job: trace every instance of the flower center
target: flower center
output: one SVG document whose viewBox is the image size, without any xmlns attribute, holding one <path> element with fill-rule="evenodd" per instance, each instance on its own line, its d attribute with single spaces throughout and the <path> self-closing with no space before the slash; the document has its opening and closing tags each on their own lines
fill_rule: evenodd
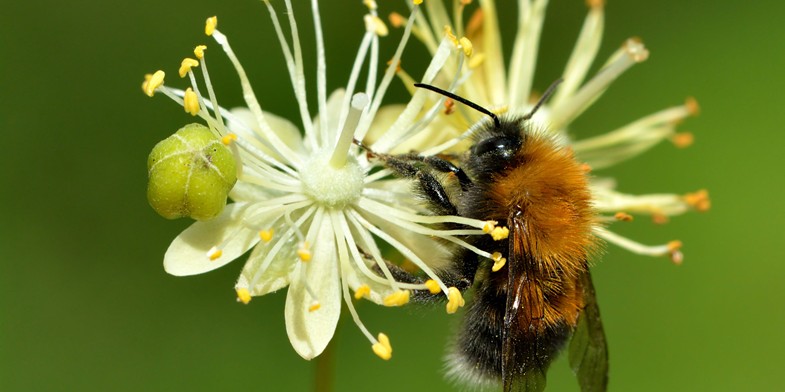
<svg viewBox="0 0 785 392">
<path fill-rule="evenodd" d="M 306 162 L 300 172 L 300 176 L 303 188 L 303 192 L 313 200 L 325 206 L 335 208 L 341 208 L 355 201 L 362 194 L 363 182 L 365 175 L 363 169 L 353 157 L 348 157 L 344 166 L 336 169 L 329 163 L 332 151 L 323 151 L 316 154 Z"/>
</svg>

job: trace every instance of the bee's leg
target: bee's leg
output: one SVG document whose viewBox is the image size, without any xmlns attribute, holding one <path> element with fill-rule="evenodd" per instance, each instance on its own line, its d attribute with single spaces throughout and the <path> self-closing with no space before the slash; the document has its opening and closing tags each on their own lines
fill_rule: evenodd
<svg viewBox="0 0 785 392">
<path fill-rule="evenodd" d="M 430 202 L 435 213 L 442 215 L 458 215 L 457 208 L 450 199 L 443 185 L 431 174 L 422 170 L 413 164 L 405 157 L 402 159 L 397 156 L 382 154 L 373 154 L 385 162 L 386 166 L 391 169 L 398 175 L 405 178 L 417 179 L 419 183 L 419 189 L 422 193 Z"/>
<path fill-rule="evenodd" d="M 447 160 L 435 155 L 429 156 L 423 156 L 413 153 L 405 154 L 395 156 L 396 159 L 408 161 L 415 161 L 422 162 L 438 172 L 453 174 L 458 180 L 462 190 L 465 191 L 474 185 L 466 173 L 460 168 Z"/>
</svg>

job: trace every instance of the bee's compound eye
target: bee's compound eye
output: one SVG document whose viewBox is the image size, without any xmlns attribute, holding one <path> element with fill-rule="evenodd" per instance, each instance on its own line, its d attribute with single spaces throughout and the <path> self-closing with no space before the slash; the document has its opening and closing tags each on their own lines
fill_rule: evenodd
<svg viewBox="0 0 785 392">
<path fill-rule="evenodd" d="M 504 159 L 512 157 L 521 145 L 521 141 L 519 137 L 503 136 L 494 136 L 489 138 L 481 140 L 472 147 L 472 154 L 476 156 L 480 156 L 488 154 L 492 154 L 497 157 Z"/>
<path fill-rule="evenodd" d="M 185 217 L 201 220 L 213 218 L 221 212 L 226 204 L 227 195 L 236 182 L 236 163 L 232 152 L 206 127 L 200 124 L 190 124 L 178 130 L 175 134 L 160 142 L 153 148 L 148 159 L 148 173 L 149 177 L 147 193 L 148 201 L 155 211 L 164 217 L 170 219 Z"/>
</svg>

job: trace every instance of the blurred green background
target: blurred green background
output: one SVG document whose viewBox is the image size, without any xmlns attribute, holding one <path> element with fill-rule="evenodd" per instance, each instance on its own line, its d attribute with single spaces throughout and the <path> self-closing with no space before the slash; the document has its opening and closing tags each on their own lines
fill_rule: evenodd
<svg viewBox="0 0 785 392">
<path fill-rule="evenodd" d="M 296 120 L 296 106 L 269 19 L 260 1 L 149 1 L 122 2 L 34 0 L 4 3 L 0 35 L 0 124 L 6 147 L 0 155 L 3 186 L 0 216 L 0 391 L 99 390 L 128 391 L 311 390 L 315 366 L 299 358 L 289 345 L 283 324 L 284 291 L 239 306 L 232 288 L 242 264 L 238 261 L 210 274 L 186 278 L 169 277 L 160 265 L 168 244 L 190 221 L 167 221 L 155 215 L 145 200 L 146 156 L 154 144 L 193 119 L 161 95 L 150 100 L 139 91 L 143 75 L 161 67 L 169 72 L 169 83 L 179 85 L 174 70 L 195 45 L 209 41 L 202 34 L 204 18 L 216 14 L 247 69 L 264 109 Z M 707 214 L 688 214 L 659 227 L 642 218 L 621 228 L 624 234 L 650 244 L 677 238 L 684 241 L 685 264 L 677 268 L 664 260 L 639 257 L 613 247 L 593 271 L 611 354 L 611 391 L 773 390 L 781 388 L 785 351 L 785 246 L 783 187 L 783 50 L 785 2 L 749 7 L 738 1 L 609 1 L 606 9 L 606 30 L 600 57 L 604 59 L 630 35 L 643 37 L 652 58 L 625 74 L 574 128 L 606 131 L 693 95 L 701 102 L 702 114 L 680 127 L 696 134 L 696 145 L 682 151 L 667 143 L 636 159 L 601 173 L 617 177 L 623 191 L 683 193 L 706 187 L 711 193 L 714 208 Z M 455 321 L 439 308 L 385 309 L 363 302 L 358 309 L 369 329 L 389 334 L 396 352 L 390 362 L 379 361 L 353 323 L 344 319 L 335 340 L 336 391 L 450 390 L 441 375 L 441 356 Z M 559 76 L 586 12 L 583 0 L 552 0 L 545 25 L 536 85 L 541 90 Z M 359 0 L 323 6 L 330 89 L 344 84 L 361 35 L 363 6 Z M 218 81 L 221 104 L 229 107 L 242 104 L 236 76 L 211 40 L 211 76 Z M 563 358 L 553 365 L 548 384 L 554 392 L 578 390 Z M 305 41 L 313 49 L 307 1 L 294 1 Z M 508 45 L 515 12 L 512 0 L 504 17 Z M 381 11 L 402 10 L 402 2 L 380 0 Z M 414 65 L 422 51 L 413 43 L 404 60 Z M 400 31 L 383 41 L 385 60 Z M 403 89 L 396 82 L 390 102 L 404 99 Z M 274 2 L 283 15 L 283 2 Z"/>
</svg>

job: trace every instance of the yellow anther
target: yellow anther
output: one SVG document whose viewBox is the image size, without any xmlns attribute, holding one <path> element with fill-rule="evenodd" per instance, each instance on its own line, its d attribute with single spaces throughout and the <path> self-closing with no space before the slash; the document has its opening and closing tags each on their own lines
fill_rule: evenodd
<svg viewBox="0 0 785 392">
<path fill-rule="evenodd" d="M 378 333 L 378 341 L 372 345 L 372 349 L 375 354 L 384 360 L 390 360 L 392 352 L 392 348 L 388 337 L 382 333 Z"/>
<path fill-rule="evenodd" d="M 371 291 L 370 287 L 366 284 L 363 284 L 357 288 L 354 294 L 354 299 L 358 300 L 369 295 Z"/>
<path fill-rule="evenodd" d="M 152 97 L 156 89 L 163 85 L 165 74 L 163 70 L 157 70 L 154 74 L 150 75 L 150 74 L 145 75 L 145 80 L 143 84 L 142 83 L 142 88 L 145 94 Z"/>
<path fill-rule="evenodd" d="M 465 305 L 465 301 L 462 296 L 459 290 L 455 287 L 449 287 L 448 290 L 448 302 L 446 305 L 446 310 L 448 314 L 452 314 L 456 312 L 459 307 L 463 307 Z"/>
<path fill-rule="evenodd" d="M 410 294 L 410 290 L 399 290 L 389 295 L 383 299 L 383 305 L 390 307 L 396 306 L 400 306 L 404 305 L 409 302 Z"/>
<path fill-rule="evenodd" d="M 308 312 L 313 312 L 319 309 L 320 309 L 321 306 L 319 302 L 314 302 L 313 304 L 309 306 L 308 310 L 310 311 Z"/>
<path fill-rule="evenodd" d="M 207 257 L 212 261 L 214 261 L 222 256 L 222 250 L 214 246 L 207 253 Z"/>
<path fill-rule="evenodd" d="M 419 5 L 422 4 L 423 0 L 413 0 L 413 4 L 415 5 Z"/>
<path fill-rule="evenodd" d="M 244 304 L 248 304 L 252 298 L 250 293 L 248 289 L 246 288 L 236 288 L 237 300 L 238 302 L 242 302 Z"/>
<path fill-rule="evenodd" d="M 698 115 L 700 112 L 700 107 L 696 99 L 692 97 L 688 97 L 685 102 L 685 105 L 689 113 L 694 116 Z"/>
<path fill-rule="evenodd" d="M 499 222 L 490 220 L 488 221 L 486 221 L 482 229 L 484 233 L 489 234 L 497 227 L 495 225 Z"/>
<path fill-rule="evenodd" d="M 199 45 L 195 47 L 194 52 L 195 56 L 200 60 L 204 58 L 204 52 L 207 48 L 207 46 L 205 45 Z"/>
<path fill-rule="evenodd" d="M 587 0 L 586 3 L 588 7 L 593 8 L 600 8 L 604 6 L 605 2 L 604 0 Z"/>
<path fill-rule="evenodd" d="M 371 15 L 369 14 L 364 17 L 367 31 L 372 31 L 378 36 L 386 36 L 389 34 L 389 30 L 383 21 L 377 16 Z"/>
<path fill-rule="evenodd" d="M 667 245 L 670 255 L 671 260 L 674 264 L 678 265 L 682 264 L 684 257 L 683 253 L 681 252 L 682 242 L 678 240 L 675 240 L 668 243 Z"/>
<path fill-rule="evenodd" d="M 442 291 L 441 290 L 439 283 L 432 279 L 430 279 L 425 282 L 426 289 L 427 288 L 431 294 L 437 294 Z"/>
<path fill-rule="evenodd" d="M 667 215 L 660 213 L 653 213 L 652 216 L 652 222 L 656 224 L 665 224 L 669 222 L 669 218 Z"/>
<path fill-rule="evenodd" d="M 191 58 L 184 58 L 181 63 L 181 65 L 179 69 L 179 74 L 181 78 L 185 77 L 191 69 L 192 67 L 196 67 L 200 64 L 199 63 L 198 61 Z"/>
<path fill-rule="evenodd" d="M 457 48 L 460 44 L 457 38 L 453 33 L 451 28 L 449 25 L 445 25 L 444 28 L 444 33 L 448 39 L 450 39 L 453 44 L 454 44 Z"/>
<path fill-rule="evenodd" d="M 262 241 L 267 242 L 265 243 L 270 242 L 273 237 L 274 231 L 273 229 L 269 229 L 267 230 L 263 230 L 259 231 L 259 236 Z"/>
<path fill-rule="evenodd" d="M 312 254 L 308 248 L 308 243 L 303 243 L 299 249 L 297 250 L 297 254 L 301 262 L 308 262 L 312 259 Z"/>
<path fill-rule="evenodd" d="M 700 212 L 704 212 L 709 210 L 711 206 L 711 201 L 707 190 L 703 189 L 696 192 L 685 195 L 684 198 L 685 202 Z"/>
<path fill-rule="evenodd" d="M 183 106 L 185 111 L 195 117 L 200 111 L 200 106 L 197 94 L 196 94 L 190 87 L 186 89 L 184 96 L 184 102 Z"/>
<path fill-rule="evenodd" d="M 492 230 L 490 234 L 495 241 L 499 241 L 508 238 L 509 234 L 509 229 L 506 227 L 497 227 Z"/>
<path fill-rule="evenodd" d="M 617 212 L 614 216 L 615 220 L 627 222 L 633 221 L 634 217 L 631 215 L 627 213 L 623 212 Z"/>
<path fill-rule="evenodd" d="M 404 17 L 400 14 L 396 12 L 393 12 L 389 14 L 388 19 L 392 26 L 396 28 L 400 28 L 406 24 L 406 18 Z"/>
<path fill-rule="evenodd" d="M 222 144 L 227 145 L 227 146 L 237 140 L 237 135 L 233 133 L 229 133 L 227 134 L 221 138 Z"/>
<path fill-rule="evenodd" d="M 502 257 L 502 254 L 499 252 L 494 252 L 491 256 L 491 257 L 494 262 L 493 266 L 492 267 L 492 271 L 495 272 L 499 271 L 506 263 L 506 258 Z"/>
<path fill-rule="evenodd" d="M 682 133 L 677 133 L 673 135 L 670 139 L 673 144 L 678 148 L 686 148 L 690 146 L 694 143 L 694 135 L 689 132 L 680 132 Z"/>
<path fill-rule="evenodd" d="M 212 16 L 214 17 L 207 18 L 205 25 L 205 34 L 210 37 L 213 33 L 217 25 L 217 16 Z"/>
<path fill-rule="evenodd" d="M 375 10 L 378 8 L 377 3 L 373 0 L 363 0 L 363 4 L 370 10 Z"/>
<path fill-rule="evenodd" d="M 466 57 L 471 57 L 473 52 L 473 46 L 471 42 L 468 38 L 464 37 L 461 37 L 459 41 L 464 53 Z"/>
</svg>

